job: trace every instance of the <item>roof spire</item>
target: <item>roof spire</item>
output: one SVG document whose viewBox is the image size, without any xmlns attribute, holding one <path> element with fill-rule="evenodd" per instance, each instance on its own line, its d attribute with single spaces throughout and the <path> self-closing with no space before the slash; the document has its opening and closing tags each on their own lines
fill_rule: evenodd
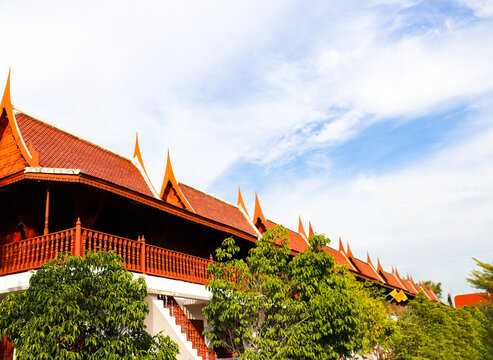
<svg viewBox="0 0 493 360">
<path fill-rule="evenodd" d="M 253 223 L 258 227 L 262 225 L 263 225 L 264 228 L 266 225 L 266 221 L 261 208 L 260 205 L 257 193 L 255 191 L 255 207 L 254 212 Z"/>
<path fill-rule="evenodd" d="M 182 192 L 177 182 L 171 165 L 169 149 L 168 148 L 166 168 L 161 190 L 160 193 L 160 197 L 163 201 L 190 211 L 195 212 Z"/>
<path fill-rule="evenodd" d="M 10 83 L 10 79 L 11 69 L 9 68 L 8 76 L 5 88 L 0 106 L 0 118 L 3 117 L 4 110 L 9 124 L 19 149 L 23 157 L 29 166 L 34 167 L 39 167 L 39 152 L 35 151 L 32 146 L 30 146 L 31 150 L 27 147 L 21 134 L 18 128 L 16 120 L 14 115 L 12 106 L 11 102 Z M 4 134 L 2 133 L 0 137 Z"/>
<path fill-rule="evenodd" d="M 354 258 L 354 257 L 351 251 L 348 241 L 347 242 L 347 256 L 350 258 Z"/>
<path fill-rule="evenodd" d="M 301 220 L 301 216 L 299 214 L 299 220 L 298 233 L 302 234 L 306 239 L 307 237 Z"/>
<path fill-rule="evenodd" d="M 237 205 L 242 208 L 248 218 L 249 216 L 247 211 L 242 196 L 240 186 L 238 186 L 238 196 Z"/>
<path fill-rule="evenodd" d="M 343 246 L 342 241 L 340 236 L 339 238 L 339 251 L 345 254 L 346 254 L 346 253 Z"/>
<path fill-rule="evenodd" d="M 367 263 L 371 265 L 373 267 L 374 267 L 370 258 L 369 253 L 367 250 Z"/>
<path fill-rule="evenodd" d="M 315 234 L 314 233 L 312 226 L 311 221 L 309 221 L 309 237 L 310 237 Z"/>
</svg>

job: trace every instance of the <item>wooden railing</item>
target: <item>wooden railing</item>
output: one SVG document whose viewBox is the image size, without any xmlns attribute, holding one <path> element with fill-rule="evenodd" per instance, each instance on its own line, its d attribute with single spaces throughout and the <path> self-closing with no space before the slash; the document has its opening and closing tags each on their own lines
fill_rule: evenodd
<svg viewBox="0 0 493 360">
<path fill-rule="evenodd" d="M 88 229 L 82 229 L 82 249 L 81 253 L 84 254 L 89 251 L 107 250 L 108 251 L 112 250 L 122 257 L 125 268 L 131 271 L 143 272 L 141 264 L 141 253 L 142 245 L 141 241 L 136 241 Z"/>
<path fill-rule="evenodd" d="M 0 246 L 0 275 L 19 272 L 38 268 L 47 261 L 54 259 L 57 253 L 64 253 L 72 251 L 75 234 L 75 228 L 71 228 L 63 231 L 28 239 L 15 243 Z"/>
<path fill-rule="evenodd" d="M 122 257 L 126 269 L 146 274 L 203 284 L 207 282 L 207 265 L 211 260 L 201 258 L 147 244 L 143 236 L 133 240 L 81 227 L 81 222 L 77 221 L 76 227 L 62 231 L 24 240 L 20 242 L 0 246 L 0 275 L 14 273 L 38 268 L 44 263 L 55 258 L 57 253 L 69 253 L 84 256 L 89 251 L 112 250 Z"/>
<path fill-rule="evenodd" d="M 159 276 L 203 284 L 207 283 L 207 273 L 206 268 L 210 260 L 205 259 L 189 255 L 166 249 L 150 245 L 146 245 L 145 253 L 146 265 L 146 273 Z"/>
<path fill-rule="evenodd" d="M 158 295 L 158 299 L 163 300 L 164 307 L 170 309 L 170 315 L 176 319 L 176 324 L 181 327 L 181 331 L 186 335 L 187 340 L 192 343 L 192 348 L 197 350 L 198 356 L 205 360 L 212 359 L 217 359 L 217 356 L 209 349 L 205 343 L 204 339 L 201 334 L 197 331 L 191 322 L 187 317 L 177 302 L 174 297 L 170 296 L 162 295 Z"/>
</svg>

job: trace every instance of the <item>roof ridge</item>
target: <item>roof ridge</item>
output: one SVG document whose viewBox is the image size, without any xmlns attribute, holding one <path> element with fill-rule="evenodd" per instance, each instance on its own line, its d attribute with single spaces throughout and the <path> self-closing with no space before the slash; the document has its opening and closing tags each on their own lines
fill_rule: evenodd
<svg viewBox="0 0 493 360">
<path fill-rule="evenodd" d="M 177 181 L 178 185 L 183 185 L 188 187 L 192 189 L 202 193 L 215 199 L 233 207 L 236 208 L 240 209 L 240 207 L 239 206 L 222 199 L 207 192 L 196 188 L 183 182 Z"/>
<path fill-rule="evenodd" d="M 51 123 L 43 119 L 38 116 L 31 113 L 25 111 L 16 106 L 12 105 L 14 112 L 14 116 L 21 114 L 29 117 L 36 121 L 40 122 L 47 126 L 51 127 L 68 135 L 87 143 L 107 152 L 119 157 L 132 163 L 133 163 L 133 159 L 95 143 L 83 137 L 65 129 Z"/>
<path fill-rule="evenodd" d="M 302 237 L 300 233 L 297 231 L 285 226 L 284 225 L 271 220 L 266 218 L 266 220 L 276 225 L 280 225 L 284 227 L 285 229 L 301 236 Z"/>
</svg>

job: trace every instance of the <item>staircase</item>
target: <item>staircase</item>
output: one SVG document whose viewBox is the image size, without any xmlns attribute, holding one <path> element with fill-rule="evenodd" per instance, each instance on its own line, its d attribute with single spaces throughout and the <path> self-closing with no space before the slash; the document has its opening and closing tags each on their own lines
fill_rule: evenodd
<svg viewBox="0 0 493 360">
<path fill-rule="evenodd" d="M 188 341 L 192 342 L 192 348 L 197 350 L 198 356 L 204 360 L 213 359 L 217 359 L 217 356 L 207 347 L 203 338 L 199 332 L 195 328 L 174 298 L 175 297 L 164 295 L 158 295 L 158 299 L 163 301 L 164 307 L 169 309 L 171 316 L 176 319 L 176 324 L 180 326 L 182 331 L 186 336 Z"/>
</svg>

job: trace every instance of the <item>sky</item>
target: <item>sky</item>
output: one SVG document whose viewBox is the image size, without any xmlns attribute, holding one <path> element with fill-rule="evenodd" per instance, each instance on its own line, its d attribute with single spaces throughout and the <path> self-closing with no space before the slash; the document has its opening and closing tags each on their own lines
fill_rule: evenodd
<svg viewBox="0 0 493 360">
<path fill-rule="evenodd" d="M 257 191 L 265 217 L 296 230 L 300 215 L 307 229 L 310 220 L 315 232 L 327 234 L 336 248 L 339 237 L 350 244 L 353 254 L 366 261 L 367 250 L 375 263 L 377 256 L 387 271 L 394 265 L 402 275 L 409 273 L 416 280 L 441 281 L 444 293 L 458 294 L 475 291 L 464 280 L 475 266 L 472 256 L 486 262 L 493 262 L 493 0 L 420 1 L 414 0 L 312 1 L 271 0 L 267 1 L 69 1 L 0 0 L 0 83 L 6 80 L 10 66 L 13 105 L 131 158 L 137 131 L 144 161 L 155 187 L 159 190 L 165 170 L 166 153 L 169 148 L 176 179 L 236 204 L 238 185 L 251 215 Z"/>
</svg>

